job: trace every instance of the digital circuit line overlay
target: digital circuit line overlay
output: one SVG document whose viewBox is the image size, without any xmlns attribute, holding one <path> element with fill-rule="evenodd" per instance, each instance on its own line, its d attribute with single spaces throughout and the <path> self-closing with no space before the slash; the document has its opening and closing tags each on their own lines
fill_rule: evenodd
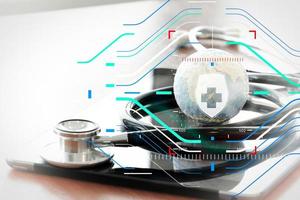
<svg viewBox="0 0 300 200">
<path fill-rule="evenodd" d="M 125 84 L 116 84 L 117 87 L 125 87 L 132 86 L 136 84 L 149 74 L 157 67 L 162 63 L 175 52 L 178 48 L 177 48 L 174 50 L 165 57 L 158 63 L 155 65 L 143 75 L 139 78 L 133 82 Z"/>
<path fill-rule="evenodd" d="M 237 193 L 233 196 L 236 197 L 245 191 L 254 184 L 267 173 L 287 157 L 294 155 L 299 155 L 300 153 L 291 153 L 289 154 L 288 154 L 284 156 L 269 168 L 266 170 L 253 181 L 238 193 Z M 170 177 L 179 184 L 183 186 L 184 187 L 201 187 L 199 186 L 193 186 L 182 183 L 181 183 L 178 181 L 171 175 L 162 168 L 162 167 L 152 160 L 150 161 L 153 163 L 163 171 Z M 125 167 L 124 169 L 126 169 Z"/>
<path fill-rule="evenodd" d="M 150 146 L 156 151 L 159 152 L 156 147 L 157 147 L 160 149 L 161 149 L 162 153 L 163 151 L 164 153 L 167 157 L 167 152 L 162 149 L 161 148 L 162 147 L 160 147 L 148 137 L 145 135 L 140 135 L 140 139 L 142 140 Z M 186 174 L 202 174 L 202 172 L 190 172 L 186 170 L 182 170 L 180 171 Z M 145 139 L 143 137 L 147 138 L 148 140 L 148 141 Z M 152 144 L 150 144 L 151 141 Z M 154 145 L 156 146 L 155 148 Z M 148 142 L 149 140 L 150 142 Z M 180 164 L 179 165 L 180 167 Z"/>
<path fill-rule="evenodd" d="M 132 79 L 136 76 L 137 76 L 144 71 L 144 68 L 146 68 L 155 61 L 159 58 L 164 55 L 164 53 L 175 46 L 176 46 L 177 42 L 178 42 L 185 37 L 188 37 L 188 33 L 186 32 L 185 32 L 181 34 L 173 40 L 171 40 L 169 44 L 157 53 L 146 62 L 142 66 L 137 68 L 137 69 L 132 72 L 128 74 L 121 74 L 117 77 L 130 77 L 128 78 Z"/>
<path fill-rule="evenodd" d="M 264 151 L 280 140 L 282 140 L 286 135 L 290 134 L 290 133 L 294 127 L 293 127 L 287 131 L 283 134 L 278 139 L 277 141 L 275 141 L 267 147 Z M 142 135 L 140 135 L 140 138 L 150 146 L 156 151 L 158 152 L 158 150 L 152 145 L 144 139 L 142 137 Z M 143 135 L 143 137 L 145 137 L 149 140 L 150 140 L 152 144 L 153 144 L 163 151 L 165 154 L 168 153 L 163 150 L 149 138 L 145 135 Z M 183 173 L 190 174 L 201 174 L 201 170 L 200 172 L 192 172 L 184 170 L 182 170 Z M 131 109 L 131 111 L 133 111 L 141 117 L 142 117 L 142 115 L 136 111 Z M 150 123 L 156 130 L 160 130 L 158 128 L 151 123 Z M 251 160 L 245 165 L 249 165 L 250 164 L 252 160 Z M 159 139 L 155 134 L 151 132 L 151 134 L 155 136 Z M 167 146 L 169 146 L 168 145 L 164 143 L 164 142 L 160 140 L 161 142 Z M 282 126 L 280 129 L 279 129 L 275 131 L 281 130 Z M 292 134 L 296 132 L 297 131 L 293 131 Z M 243 166 L 243 167 L 239 169 L 241 169 L 247 166 Z M 294 118 L 289 121 L 296 119 Z M 234 161 L 232 160 L 226 160 L 229 161 Z M 177 154 L 176 151 L 175 154 Z M 262 151 L 261 154 L 263 153 Z M 298 118 L 300 118 L 299 116 Z M 298 126 L 299 128 L 299 125 Z"/>
<path fill-rule="evenodd" d="M 279 137 L 264 149 L 256 154 L 261 154 L 271 147 L 275 144 L 277 143 L 288 135 L 292 134 L 300 130 L 298 129 L 299 130 L 294 130 L 292 129 L 299 128 L 300 126 L 300 125 L 295 125 L 297 126 L 294 126 L 289 129 L 288 130 L 281 134 L 280 135 Z M 226 167 L 226 169 L 231 170 L 240 170 L 248 166 L 256 160 L 249 160 L 248 162 L 241 166 L 237 166 L 229 167 L 231 166 Z"/>
<path fill-rule="evenodd" d="M 201 8 L 187 8 L 189 9 L 184 9 L 177 14 L 166 23 L 162 26 L 156 31 L 148 37 L 141 43 L 136 47 L 130 50 L 120 50 L 116 52 L 131 52 L 136 50 L 146 43 L 149 40 L 156 34 L 159 32 L 171 22 L 175 20 L 175 22 L 170 25 L 172 25 L 184 17 L 189 15 L 181 15 L 184 14 L 202 14 L 199 12 L 189 12 L 192 11 L 201 11 Z M 170 26 L 167 27 L 167 28 L 162 31 L 165 32 Z"/>
<path fill-rule="evenodd" d="M 165 145 L 168 146 L 165 142 L 164 142 L 152 132 L 152 130 L 156 130 L 162 134 L 164 136 L 176 146 L 181 150 L 185 152 L 192 153 L 201 153 L 201 150 L 188 150 L 181 147 L 167 136 L 156 126 L 149 122 L 149 124 L 155 129 L 152 129 L 147 132 L 149 132 L 161 142 Z M 300 119 L 300 117 L 296 117 L 291 119 L 282 126 L 279 128 L 275 130 L 276 131 L 271 134 L 273 135 L 276 132 L 278 132 L 288 124 L 296 119 Z M 241 156 L 240 159 L 234 158 L 234 159 L 230 157 L 231 158 L 225 158 L 226 161 L 241 161 L 247 159 L 246 157 L 242 158 Z M 143 117 L 140 113 L 133 109 L 130 109 L 131 112 L 134 112 L 141 117 Z M 141 134 L 144 132 L 138 131 L 138 132 L 134 132 L 134 133 Z M 265 140 L 264 142 L 257 147 L 258 148 L 268 140 Z M 180 158 L 184 158 L 181 153 L 181 155 L 179 155 L 179 159 Z M 176 152 L 175 153 L 178 157 L 178 155 Z M 291 131 L 292 129 L 288 130 Z M 154 143 L 152 140 L 151 141 Z M 267 146 L 266 149 L 268 148 Z M 296 132 L 295 130 L 294 132 Z"/>
<path fill-rule="evenodd" d="M 165 128 L 172 134 L 181 141 L 187 143 L 192 143 L 201 144 L 201 140 L 199 139 L 193 140 L 187 139 L 182 137 L 170 127 L 164 122 L 149 110 L 138 101 L 135 99 L 127 97 L 117 97 L 116 100 L 119 101 L 128 101 L 133 103 L 140 107 L 142 109 L 150 116 L 162 126 Z"/>
<path fill-rule="evenodd" d="M 196 13 L 197 12 L 190 12 L 192 13 L 187 13 L 181 16 L 180 17 L 170 24 L 165 28 L 156 36 L 148 42 L 144 46 L 134 53 L 127 55 L 119 55 L 116 57 L 123 58 L 127 58 L 132 57 L 140 53 L 141 52 L 152 43 L 161 37 L 168 29 L 169 28 L 175 24 L 181 19 L 186 16 L 194 16 L 202 14 L 200 12 Z"/>
<path fill-rule="evenodd" d="M 97 58 L 104 52 L 109 48 L 120 39 L 123 37 L 127 36 L 131 36 L 135 34 L 133 33 L 124 33 L 120 35 L 105 47 L 93 57 L 88 60 L 84 61 L 79 61 L 76 63 L 81 64 L 87 64 L 93 61 Z"/>
<path fill-rule="evenodd" d="M 269 168 L 270 169 L 265 170 L 264 172 L 248 185 L 242 190 L 238 193 L 234 195 L 236 197 L 245 191 L 261 178 L 269 171 L 274 167 L 280 162 L 286 158 L 287 157 L 291 155 L 292 155 L 296 154 L 294 153 L 286 155 L 283 157 Z M 187 187 L 191 187 L 186 185 L 180 183 L 182 186 Z M 286 134 L 288 134 L 287 132 L 290 132 L 291 130 L 291 129 L 287 131 L 286 131 L 285 135 Z M 291 121 L 295 119 L 296 118 L 289 120 Z M 189 173 L 191 172 L 187 172 L 185 173 Z M 154 124 L 153 127 L 155 128 Z M 273 143 L 270 145 L 271 146 Z M 154 162 L 153 160 L 152 162 Z M 199 174 L 198 172 L 197 174 Z M 169 176 L 171 176 L 170 174 Z"/>
<path fill-rule="evenodd" d="M 299 103 L 300 98 L 297 98 L 292 100 L 282 107 L 278 109 L 275 113 L 271 115 L 269 119 L 268 119 L 254 131 L 249 134 L 249 135 L 244 138 L 240 140 L 226 140 L 226 142 L 241 142 L 248 139 L 255 134 L 265 126 L 267 125 L 278 115 L 290 105 L 295 102 Z"/>
<path fill-rule="evenodd" d="M 287 158 L 293 156 L 297 156 L 297 158 L 300 154 L 300 153 L 296 152 L 294 153 L 290 153 L 285 155 L 277 161 L 267 169 L 263 172 L 256 178 L 252 181 L 239 192 L 233 195 L 234 199 L 237 199 L 237 197 L 247 190 L 270 171 L 274 168 L 280 163 Z M 177 183 L 182 186 L 185 187 L 195 187 L 193 188 L 202 187 L 200 186 L 191 185 L 185 184 L 180 182 L 174 177 L 161 167 L 161 166 L 151 159 L 151 162 L 157 166 L 159 168 Z M 135 168 L 125 167 L 121 166 L 118 162 L 112 159 L 112 161 L 122 168 L 125 169 L 133 169 Z M 102 149 L 101 147 L 97 146 L 98 151 L 99 150 L 107 156 L 111 157 L 111 155 L 110 155 L 103 150 Z"/>
<path fill-rule="evenodd" d="M 158 145 L 152 140 L 141 132 L 141 133 L 136 132 L 136 134 L 139 134 L 139 138 L 145 142 L 154 149 L 158 152 L 154 145 L 158 147 L 163 152 L 164 152 L 166 160 L 168 158 L 174 157 L 169 155 L 167 155 L 169 154 L 165 151 Z M 155 126 L 151 123 L 150 122 L 151 126 L 156 129 L 152 129 L 148 131 L 163 144 L 168 147 L 168 145 L 163 141 L 154 133 L 153 134 L 152 130 L 156 130 L 160 132 L 163 135 L 170 141 L 176 145 L 178 148 L 178 144 L 177 144 L 173 141 L 160 130 Z M 188 174 L 203 174 L 200 172 L 193 172 L 185 170 L 181 170 L 183 173 Z M 138 111 L 131 109 L 129 110 L 134 112 L 141 117 L 143 117 Z M 186 159 L 181 155 L 177 154 L 177 152 L 174 152 L 177 157 L 177 158 Z M 143 138 L 143 137 L 147 138 L 153 145 L 152 145 Z M 146 129 L 146 127 L 144 126 L 142 127 Z M 183 149 L 186 151 L 189 151 L 185 149 Z M 196 152 L 202 152 L 200 151 L 202 150 L 198 151 Z M 132 146 L 131 144 L 130 146 Z"/>
<path fill-rule="evenodd" d="M 135 99 L 127 97 L 117 97 L 116 100 L 119 101 L 128 101 L 133 103 L 140 107 L 142 109 L 151 117 L 175 136 L 180 140 L 183 142 L 188 143 L 201 143 L 201 140 L 188 140 L 184 138 L 183 138 L 179 135 L 171 128 L 154 114 L 150 111 L 138 101 Z M 261 125 L 246 137 L 247 140 L 249 138 L 263 128 L 265 126 L 286 108 L 291 104 L 296 101 L 299 101 L 300 99 L 300 98 L 299 98 L 291 101 L 287 104 L 281 108 L 272 115 L 271 115 L 269 119 L 267 120 Z M 228 142 L 240 142 L 246 139 L 241 139 L 243 140 L 225 140 Z"/>
<path fill-rule="evenodd" d="M 225 8 L 226 11 L 230 11 L 225 14 L 227 15 L 231 15 L 242 16 L 253 24 L 271 39 L 276 43 L 284 50 L 291 55 L 296 57 L 300 57 L 300 50 L 298 49 L 293 48 L 285 42 L 275 34 L 268 28 L 264 25 L 258 20 L 248 12 L 246 10 L 239 8 Z"/>
<path fill-rule="evenodd" d="M 266 170 L 253 181 L 238 193 L 232 196 L 236 198 L 245 191 L 249 188 L 261 178 L 277 165 L 282 161 L 288 157 L 293 156 L 297 156 L 297 158 L 300 154 L 300 153 L 296 152 L 294 153 L 290 153 L 285 155 L 281 158 L 275 163 Z"/>
<path fill-rule="evenodd" d="M 134 23 L 128 23 L 122 25 L 126 26 L 135 26 L 139 25 L 143 23 L 149 19 L 156 13 L 171 1 L 172 0 L 167 0 L 155 10 L 150 14 L 142 20 L 140 22 Z"/>
<path fill-rule="evenodd" d="M 293 127 L 286 131 L 282 134 L 281 135 L 278 139 L 269 145 L 262 151 L 261 150 L 260 154 L 265 151 L 274 144 L 278 142 L 280 140 L 286 136 L 284 135 L 290 134 L 291 131 L 296 128 L 300 126 L 298 124 L 297 126 L 293 126 Z M 182 150 L 186 152 L 201 152 L 201 150 L 189 150 L 183 149 L 180 147 L 173 141 L 169 138 L 157 127 L 150 122 L 150 125 L 162 134 L 169 140 L 178 147 Z M 285 127 L 291 122 L 297 119 L 300 119 L 300 117 L 295 117 L 290 119 L 284 124 L 280 127 L 275 130 L 272 134 L 272 135 L 279 132 L 281 130 Z M 242 159 L 242 158 L 240 159 L 227 159 L 227 161 L 239 161 L 244 160 L 247 158 Z M 257 149 L 262 145 L 270 139 L 266 139 L 268 140 L 264 140 L 257 148 Z M 131 110 L 140 116 L 142 115 L 137 112 L 137 111 L 131 109 Z M 151 132 L 153 136 L 154 135 L 155 136 L 156 135 Z M 164 143 L 166 145 L 163 141 L 160 142 Z M 230 167 L 227 169 L 231 169 Z M 295 130 L 293 133 L 296 132 Z M 298 111 L 300 109 L 299 107 Z M 279 119 L 282 120 L 282 119 L 283 118 Z"/>
<path fill-rule="evenodd" d="M 113 163 L 117 164 L 118 166 L 124 169 L 134 169 L 129 167 L 124 167 L 112 158 L 113 156 L 103 150 L 102 147 L 94 143 L 92 143 L 93 146 L 100 151 L 108 158 L 113 161 Z"/>
<path fill-rule="evenodd" d="M 292 113 L 299 112 L 300 110 L 300 108 L 296 108 L 290 111 L 282 117 L 276 122 L 271 125 L 265 132 L 260 135 L 254 140 L 258 140 L 262 138 L 267 134 L 279 124 L 286 118 L 290 116 Z M 280 130 L 282 129 L 290 123 L 294 121 L 295 120 L 299 119 L 299 117 L 296 117 L 289 119 L 287 122 L 280 126 L 278 130 Z M 243 149 L 239 150 L 226 150 L 227 153 L 238 153 L 243 151 L 246 149 Z M 267 138 L 264 142 L 257 147 L 258 148 L 267 141 L 269 140 Z M 271 135 L 276 133 L 273 132 Z"/>
<path fill-rule="evenodd" d="M 296 87 L 300 87 L 300 84 L 295 82 L 291 80 L 284 74 L 280 71 L 268 61 L 262 56 L 258 53 L 251 47 L 249 45 L 242 42 L 230 41 L 228 42 L 226 42 L 226 44 L 231 45 L 239 45 L 245 47 L 258 58 L 262 61 L 269 67 L 273 70 L 285 80 L 290 84 Z"/>
<path fill-rule="evenodd" d="M 300 154 L 300 153 L 292 153 L 294 154 L 290 154 L 286 155 L 278 161 L 267 170 L 260 176 L 256 179 L 244 189 L 239 193 L 234 196 L 237 196 L 239 195 L 246 190 L 252 185 L 259 179 L 274 167 L 281 161 L 285 159 L 287 157 L 293 155 Z M 299 87 L 298 85 L 297 87 Z"/>
<path fill-rule="evenodd" d="M 150 122 L 150 124 L 155 130 L 159 132 L 172 143 L 178 148 L 183 151 L 185 152 L 192 153 L 200 153 L 203 151 L 199 150 L 190 150 L 183 148 L 180 146 L 165 134 L 156 126 Z M 141 117 L 142 117 L 142 115 L 136 111 L 132 109 L 130 110 L 134 112 L 137 114 Z M 157 137 L 158 141 L 159 140 L 166 145 L 161 139 L 154 134 L 151 134 L 156 137 Z M 177 152 L 176 155 L 178 155 Z"/>
<path fill-rule="evenodd" d="M 273 70 L 285 80 L 290 84 L 296 87 L 300 87 L 300 84 L 297 83 L 288 78 L 287 76 L 280 71 L 262 56 L 258 53 L 251 47 L 247 44 L 242 42 L 230 41 L 228 42 L 226 42 L 226 44 L 231 45 L 240 45 L 245 47 L 252 53 L 262 61 L 269 67 Z M 130 86 L 134 85 L 140 81 L 147 75 L 151 72 L 168 58 L 180 48 L 181 47 L 177 47 L 172 51 L 159 62 L 155 65 L 143 75 L 135 81 L 127 84 L 116 84 L 116 86 Z M 197 44 L 200 42 L 188 42 L 184 44 Z"/>
<path fill-rule="evenodd" d="M 175 52 L 179 49 L 180 49 L 180 47 L 176 47 L 175 49 L 171 51 L 171 52 L 155 65 L 143 75 L 139 78 L 133 82 L 125 84 L 116 84 L 117 87 L 123 87 L 132 86 L 136 84 L 140 81 L 146 76 L 150 73 L 157 67 L 173 54 Z M 188 43 L 184 43 L 187 44 L 199 44 L 199 42 L 186 42 Z"/>
</svg>

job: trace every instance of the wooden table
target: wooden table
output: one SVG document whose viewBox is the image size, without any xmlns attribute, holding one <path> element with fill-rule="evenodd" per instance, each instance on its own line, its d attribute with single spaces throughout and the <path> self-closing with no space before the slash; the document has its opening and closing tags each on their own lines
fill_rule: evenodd
<svg viewBox="0 0 300 200">
<path fill-rule="evenodd" d="M 11 169 L 3 162 L 1 162 L 0 175 L 1 180 L 0 185 L 0 199 L 40 199 L 55 200 L 62 199 L 69 200 L 78 199 L 82 200 L 87 199 L 120 199 L 124 200 L 143 199 L 147 200 L 158 199 L 165 200 L 176 199 L 180 200 L 187 199 L 194 199 L 192 198 L 177 196 L 168 194 L 158 193 L 127 188 L 95 183 L 81 181 L 64 178 L 41 175 L 23 172 Z M 293 199 L 298 193 L 300 181 L 300 168 L 299 168 L 290 175 L 271 193 L 264 200 L 288 200 Z M 0 160 L 3 160 L 2 156 Z"/>
</svg>

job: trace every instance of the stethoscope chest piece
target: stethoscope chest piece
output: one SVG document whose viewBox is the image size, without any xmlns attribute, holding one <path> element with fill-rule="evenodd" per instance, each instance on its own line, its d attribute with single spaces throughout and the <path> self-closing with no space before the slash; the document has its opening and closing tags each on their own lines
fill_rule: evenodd
<svg viewBox="0 0 300 200">
<path fill-rule="evenodd" d="M 99 126 L 93 122 L 87 120 L 77 119 L 71 119 L 60 122 L 55 128 L 54 131 L 59 138 L 59 142 L 50 143 L 44 147 L 41 153 L 41 157 L 48 163 L 55 166 L 67 168 L 76 168 L 89 167 L 97 165 L 106 162 L 110 160 L 112 156 L 106 155 L 100 151 L 98 151 L 93 147 L 93 143 L 96 135 L 100 132 Z"/>
</svg>

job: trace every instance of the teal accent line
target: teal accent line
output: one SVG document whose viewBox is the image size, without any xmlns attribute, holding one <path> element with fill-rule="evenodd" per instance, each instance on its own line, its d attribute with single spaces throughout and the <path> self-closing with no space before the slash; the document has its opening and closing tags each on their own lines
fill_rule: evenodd
<svg viewBox="0 0 300 200">
<path fill-rule="evenodd" d="M 114 67 L 115 65 L 115 63 L 106 63 L 106 66 L 109 67 Z"/>
<path fill-rule="evenodd" d="M 190 12 L 192 13 L 187 13 L 181 16 L 177 16 L 179 17 L 171 23 L 164 29 L 163 29 L 161 33 L 160 33 L 146 44 L 146 45 L 139 50 L 137 52 L 130 55 L 118 56 L 116 57 L 125 58 L 132 57 L 136 55 L 146 48 L 148 46 L 153 42 L 161 37 L 163 33 L 169 29 L 170 27 L 176 23 L 181 19 L 186 16 L 200 15 L 202 13 L 198 12 Z"/>
<path fill-rule="evenodd" d="M 191 140 L 183 138 L 164 122 L 149 110 L 145 107 L 138 101 L 136 99 L 125 97 L 117 97 L 116 100 L 119 101 L 128 101 L 133 103 L 140 107 L 143 110 L 151 117 L 156 121 L 162 126 L 167 129 L 167 130 L 181 141 L 185 143 L 194 143 L 201 144 L 201 140 Z"/>
<path fill-rule="evenodd" d="M 99 56 L 110 47 L 121 38 L 125 36 L 130 36 L 135 34 L 133 33 L 124 33 L 120 35 L 109 44 L 98 53 L 93 57 L 90 59 L 86 61 L 79 61 L 76 63 L 81 64 L 87 64 L 91 62 L 97 58 Z"/>
<path fill-rule="evenodd" d="M 290 84 L 296 87 L 300 87 L 300 84 L 297 83 L 291 80 L 285 75 L 276 68 L 269 62 L 263 57 L 253 49 L 253 48 L 246 44 L 242 42 L 228 41 L 230 42 L 226 42 L 226 44 L 231 45 L 240 45 L 245 47 L 256 56 L 272 69 L 285 80 Z"/>
<path fill-rule="evenodd" d="M 270 93 L 270 91 L 264 90 L 255 90 L 257 91 L 253 91 L 253 95 L 269 95 Z"/>
<path fill-rule="evenodd" d="M 172 91 L 156 91 L 156 95 L 172 95 Z"/>
<path fill-rule="evenodd" d="M 106 84 L 105 86 L 109 88 L 115 87 L 115 84 Z"/>
<path fill-rule="evenodd" d="M 293 94 L 291 95 L 296 94 L 300 94 L 300 91 L 288 91 L 288 94 Z"/>
</svg>

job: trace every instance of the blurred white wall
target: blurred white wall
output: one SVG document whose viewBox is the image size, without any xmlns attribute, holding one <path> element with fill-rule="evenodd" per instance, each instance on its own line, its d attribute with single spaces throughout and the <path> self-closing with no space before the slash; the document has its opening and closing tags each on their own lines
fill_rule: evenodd
<svg viewBox="0 0 300 200">
<path fill-rule="evenodd" d="M 135 1 L 133 0 L 74 0 L 21 0 L 0 0 L 0 15 L 7 15 L 18 14 L 34 12 L 38 12 L 54 10 L 83 7 L 99 5 L 108 4 L 123 3 L 121 2 Z"/>
</svg>

